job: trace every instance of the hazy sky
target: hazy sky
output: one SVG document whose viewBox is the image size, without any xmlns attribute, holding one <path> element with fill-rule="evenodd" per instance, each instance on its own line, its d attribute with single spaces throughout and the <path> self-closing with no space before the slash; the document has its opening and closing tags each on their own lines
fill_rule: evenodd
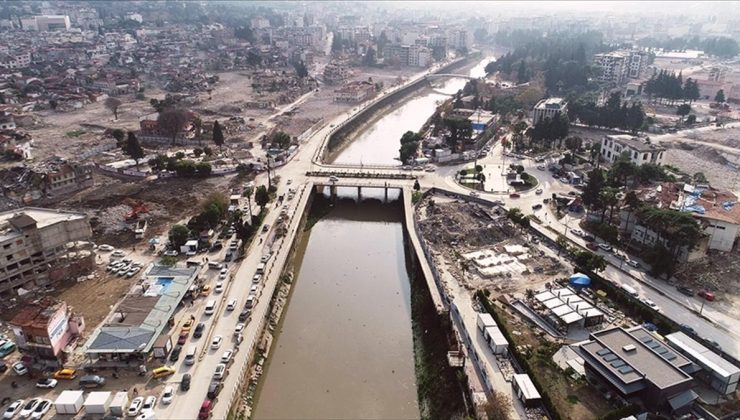
<svg viewBox="0 0 740 420">
<path fill-rule="evenodd" d="M 394 4 L 406 8 L 418 8 L 442 10 L 447 9 L 459 11 L 466 8 L 472 11 L 477 11 L 511 13 L 531 11 L 552 12 L 606 13 L 614 14 L 623 13 L 691 14 L 722 15 L 726 16 L 730 14 L 736 16 L 740 15 L 740 2 L 702 1 L 490 1 L 401 1 Z"/>
</svg>

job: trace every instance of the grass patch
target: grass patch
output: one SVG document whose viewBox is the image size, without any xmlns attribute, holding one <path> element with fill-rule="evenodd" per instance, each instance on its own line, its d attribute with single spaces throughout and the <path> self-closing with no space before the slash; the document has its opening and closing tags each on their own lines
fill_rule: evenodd
<svg viewBox="0 0 740 420">
<path fill-rule="evenodd" d="M 84 130 L 80 129 L 75 129 L 77 130 L 68 131 L 65 135 L 68 137 L 73 138 L 77 138 L 86 133 Z"/>
<path fill-rule="evenodd" d="M 416 204 L 422 199 L 423 195 L 424 194 L 420 191 L 413 191 L 412 194 L 412 204 Z"/>
</svg>

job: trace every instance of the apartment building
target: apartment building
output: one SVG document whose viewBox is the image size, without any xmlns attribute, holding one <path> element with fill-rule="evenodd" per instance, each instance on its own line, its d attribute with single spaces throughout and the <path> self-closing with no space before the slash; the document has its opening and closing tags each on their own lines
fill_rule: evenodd
<svg viewBox="0 0 740 420">
<path fill-rule="evenodd" d="M 0 53 L 0 68 L 11 69 L 19 69 L 28 67 L 31 63 L 32 57 L 30 52 L 26 52 L 24 53 Z"/>
<path fill-rule="evenodd" d="M 533 118 L 533 125 L 547 118 L 553 119 L 557 115 L 563 114 L 567 115 L 567 101 L 562 98 L 553 97 L 551 98 L 543 99 L 538 102 L 533 109 L 532 120 Z"/>
<path fill-rule="evenodd" d="M 397 60 L 399 65 L 403 66 L 418 67 L 428 67 L 431 63 L 432 57 L 432 53 L 430 49 L 422 45 L 415 44 L 405 45 L 396 44 L 396 45 L 387 46 L 384 50 L 384 58 L 387 60 Z"/>
<path fill-rule="evenodd" d="M 366 81 L 358 81 L 349 83 L 339 88 L 334 90 L 334 102 L 341 102 L 354 103 L 364 101 L 373 95 L 375 91 L 374 84 Z"/>
<path fill-rule="evenodd" d="M 614 162 L 623 154 L 628 155 L 631 162 L 638 166 L 645 163 L 662 164 L 666 149 L 651 143 L 647 139 L 643 139 L 626 135 L 616 135 L 612 136 L 604 136 L 601 145 L 601 151 L 602 157 L 610 163 Z"/>
<path fill-rule="evenodd" d="M 49 284 L 57 279 L 69 277 L 67 270 L 72 270 L 73 259 L 70 253 L 77 257 L 83 256 L 74 247 L 68 248 L 69 243 L 79 241 L 89 241 L 92 233 L 87 217 L 83 214 L 39 208 L 28 207 L 0 213 L 0 293 L 8 297 L 17 294 L 19 288 L 28 289 Z M 80 260 L 81 265 L 86 264 Z"/>
<path fill-rule="evenodd" d="M 594 55 L 593 63 L 599 71 L 597 78 L 598 82 L 622 84 L 626 82 L 630 79 L 638 79 L 643 77 L 649 63 L 649 55 L 647 52 L 638 50 L 620 50 L 612 52 L 599 54 Z"/>
</svg>

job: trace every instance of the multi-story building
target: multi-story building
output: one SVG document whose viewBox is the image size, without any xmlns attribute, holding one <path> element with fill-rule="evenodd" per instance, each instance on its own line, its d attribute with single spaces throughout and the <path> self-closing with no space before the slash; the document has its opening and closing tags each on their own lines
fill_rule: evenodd
<svg viewBox="0 0 740 420">
<path fill-rule="evenodd" d="M 680 414 L 690 407 L 698 395 L 693 391 L 694 381 L 689 373 L 695 371 L 695 365 L 683 356 L 673 351 L 645 329 L 639 326 L 629 329 L 613 327 L 590 334 L 589 340 L 579 345 L 578 349 L 583 359 L 587 379 L 598 387 L 613 392 L 625 401 L 639 399 L 649 410 L 672 414 Z"/>
<path fill-rule="evenodd" d="M 0 54 L 0 68 L 11 69 L 17 69 L 24 68 L 28 67 L 31 63 L 32 59 L 31 53 L 26 52 L 24 53 L 4 53 Z"/>
<path fill-rule="evenodd" d="M 45 32 L 60 30 L 70 30 L 70 18 L 66 15 L 39 15 L 41 16 L 36 16 L 21 18 L 21 25 L 24 30 L 29 30 Z"/>
<path fill-rule="evenodd" d="M 662 164 L 666 149 L 651 143 L 646 139 L 642 139 L 626 135 L 616 135 L 612 136 L 604 136 L 601 145 L 601 153 L 603 158 L 612 163 L 623 155 L 628 156 L 631 162 L 638 166 L 647 163 L 658 164 Z"/>
<path fill-rule="evenodd" d="M 16 295 L 19 288 L 30 289 L 48 284 L 59 278 L 69 278 L 72 274 L 57 261 L 62 257 L 69 257 L 70 252 L 76 251 L 74 247 L 68 248 L 68 243 L 80 241 L 89 241 L 92 234 L 88 220 L 84 214 L 37 208 L 28 207 L 0 213 L 0 293 L 8 296 Z M 71 258 L 65 258 L 68 264 Z"/>
<path fill-rule="evenodd" d="M 17 346 L 24 355 L 37 359 L 54 360 L 64 364 L 64 349 L 75 337 L 79 336 L 84 328 L 84 319 L 71 313 L 70 307 L 64 301 L 57 301 L 50 298 L 44 298 L 24 305 L 8 324 L 14 333 Z"/>
<path fill-rule="evenodd" d="M 450 32 L 448 40 L 448 45 L 455 49 L 462 50 L 468 50 L 472 48 L 473 42 L 473 37 L 472 32 L 465 29 L 458 29 Z"/>
<path fill-rule="evenodd" d="M 424 46 L 416 44 L 408 45 L 404 45 L 394 44 L 396 45 L 387 46 L 384 50 L 384 55 L 386 60 L 397 60 L 398 64 L 402 66 L 419 67 L 428 67 L 431 63 L 432 57 L 432 53 L 430 49 Z"/>
<path fill-rule="evenodd" d="M 567 101 L 562 98 L 553 97 L 541 100 L 534 106 L 532 118 L 534 125 L 546 118 L 552 119 L 561 114 L 567 115 Z"/>
<path fill-rule="evenodd" d="M 343 81 L 350 77 L 350 73 L 344 66 L 332 63 L 330 63 L 324 68 L 323 77 L 324 82 L 328 84 L 335 84 Z"/>
<path fill-rule="evenodd" d="M 597 80 L 601 82 L 612 82 L 620 85 L 630 79 L 638 79 L 643 77 L 649 63 L 649 53 L 639 50 L 619 50 L 607 53 L 595 54 L 593 62 L 599 71 Z"/>
<path fill-rule="evenodd" d="M 347 102 L 351 103 L 360 102 L 372 96 L 375 91 L 374 85 L 366 81 L 360 81 L 358 82 L 349 83 L 339 88 L 334 90 L 334 101 L 339 102 Z"/>
</svg>

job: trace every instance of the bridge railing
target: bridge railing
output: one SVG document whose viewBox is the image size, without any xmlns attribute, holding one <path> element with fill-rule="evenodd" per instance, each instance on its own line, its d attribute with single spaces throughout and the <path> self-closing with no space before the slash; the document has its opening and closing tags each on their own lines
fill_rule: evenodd
<svg viewBox="0 0 740 420">
<path fill-rule="evenodd" d="M 331 170 L 322 170 L 320 171 L 309 171 L 305 174 L 308 176 L 323 177 L 329 177 L 334 176 L 338 177 L 359 178 L 381 179 L 402 180 L 415 180 L 419 178 L 413 174 L 402 172 L 371 172 L 363 171 L 351 172 Z"/>
</svg>

